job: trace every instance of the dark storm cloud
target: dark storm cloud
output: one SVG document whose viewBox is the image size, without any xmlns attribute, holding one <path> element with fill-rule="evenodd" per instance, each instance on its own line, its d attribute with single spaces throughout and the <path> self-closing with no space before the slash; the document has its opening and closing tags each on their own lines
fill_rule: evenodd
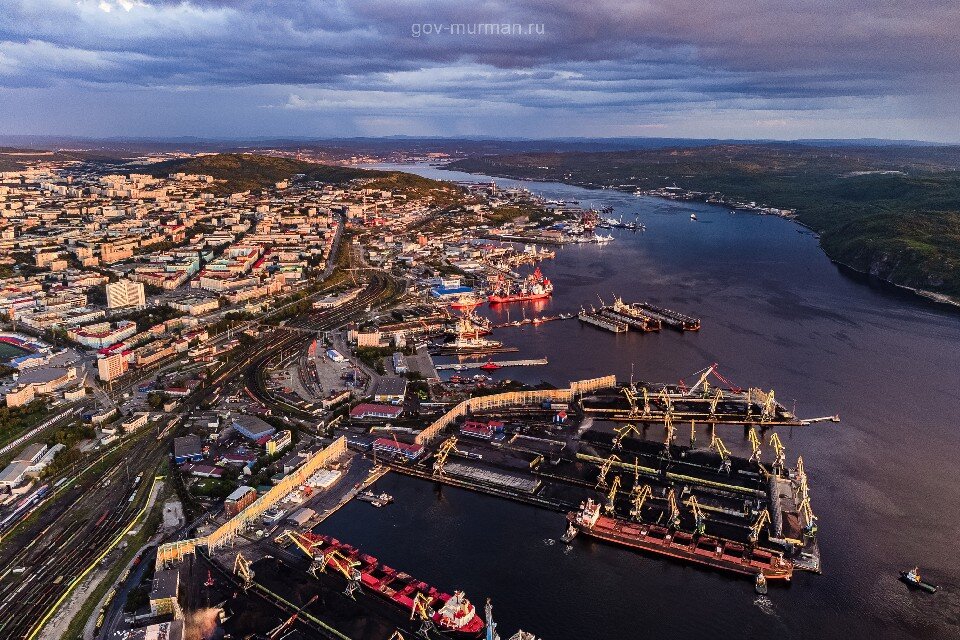
<svg viewBox="0 0 960 640">
<path fill-rule="evenodd" d="M 710 1 L 672 0 L 570 2 L 566 0 L 481 0 L 477 2 L 370 0 L 236 0 L 8 0 L 0 29 L 0 87 L 119 87 L 179 90 L 208 87 L 286 87 L 297 100 L 275 100 L 266 106 L 301 109 L 328 108 L 341 96 L 344 107 L 367 108 L 361 94 L 398 96 L 395 105 L 444 106 L 469 100 L 529 109 L 602 109 L 659 106 L 663 111 L 690 107 L 750 109 L 820 109 L 844 98 L 872 99 L 930 91 L 956 98 L 960 47 L 953 31 L 960 22 L 960 3 L 929 0 L 910 2 L 839 0 L 776 2 L 769 0 Z M 451 34 L 451 25 L 495 25 L 517 25 L 530 32 L 480 35 Z"/>
</svg>

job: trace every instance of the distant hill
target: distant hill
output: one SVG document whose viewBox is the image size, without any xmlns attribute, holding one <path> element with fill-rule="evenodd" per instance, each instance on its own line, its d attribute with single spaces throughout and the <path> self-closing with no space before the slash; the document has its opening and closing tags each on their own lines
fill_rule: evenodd
<svg viewBox="0 0 960 640">
<path fill-rule="evenodd" d="M 535 153 L 473 157 L 449 164 L 455 170 L 533 180 L 567 182 L 593 188 L 612 187 L 630 191 L 675 186 L 689 191 L 718 192 L 737 200 L 796 210 L 798 220 L 821 234 L 821 244 L 830 259 L 896 284 L 945 294 L 960 300 L 960 146 L 866 145 L 840 147 L 790 143 L 742 145 L 727 144 L 696 148 L 675 148 L 622 152 L 578 153 Z"/>
<path fill-rule="evenodd" d="M 179 172 L 210 175 L 218 181 L 214 188 L 217 192 L 228 193 L 265 188 L 283 180 L 291 179 L 302 173 L 305 180 L 334 184 L 342 184 L 358 178 L 382 178 L 388 176 L 386 172 L 370 171 L 359 169 L 300 161 L 293 159 L 254 154 L 226 153 L 171 160 L 145 165 L 132 169 L 133 172 L 141 172 L 160 177 Z"/>
</svg>

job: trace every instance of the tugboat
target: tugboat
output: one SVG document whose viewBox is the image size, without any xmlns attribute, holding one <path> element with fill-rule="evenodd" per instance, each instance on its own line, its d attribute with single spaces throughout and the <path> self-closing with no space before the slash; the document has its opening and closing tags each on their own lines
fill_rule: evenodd
<svg viewBox="0 0 960 640">
<path fill-rule="evenodd" d="M 755 590 L 758 594 L 763 595 L 767 594 L 768 588 L 767 580 L 763 573 L 758 573 L 755 580 Z"/>
<path fill-rule="evenodd" d="M 900 572 L 900 579 L 909 586 L 920 589 L 932 594 L 936 592 L 939 588 L 939 587 L 930 583 L 923 581 L 920 575 L 918 566 L 908 571 L 904 571 Z"/>
</svg>

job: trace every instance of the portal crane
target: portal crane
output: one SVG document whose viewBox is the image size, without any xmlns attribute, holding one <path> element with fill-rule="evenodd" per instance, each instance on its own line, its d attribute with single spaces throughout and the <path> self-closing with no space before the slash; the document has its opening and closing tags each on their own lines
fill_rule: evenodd
<svg viewBox="0 0 960 640">
<path fill-rule="evenodd" d="M 749 461 L 760 463 L 761 447 L 761 442 L 759 437 L 754 429 L 750 428 L 748 433 L 748 437 L 752 451 Z"/>
<path fill-rule="evenodd" d="M 694 517 L 695 526 L 694 527 L 694 533 L 697 535 L 702 535 L 706 532 L 705 521 L 705 517 L 695 496 L 691 495 L 686 503 L 690 509 Z"/>
<path fill-rule="evenodd" d="M 607 496 L 607 501 L 604 508 L 607 513 L 610 514 L 614 513 L 615 509 L 615 499 L 621 484 L 621 477 L 618 473 L 614 478 Z"/>
<path fill-rule="evenodd" d="M 665 429 L 664 448 L 662 456 L 668 459 L 671 457 L 670 448 L 674 439 L 674 429 L 672 416 L 668 413 L 664 415 L 664 425 Z"/>
<path fill-rule="evenodd" d="M 632 505 L 630 513 L 631 517 L 638 522 L 642 521 L 642 509 L 646 500 L 652 496 L 652 490 L 648 484 L 640 485 L 635 484 L 632 490 Z"/>
<path fill-rule="evenodd" d="M 758 542 L 760 534 L 766 525 L 770 524 L 771 520 L 769 510 L 765 509 L 760 514 L 757 519 L 753 524 L 748 535 L 748 538 L 751 544 L 755 544 Z"/>
<path fill-rule="evenodd" d="M 601 466 L 596 486 L 595 488 L 605 488 L 608 486 L 607 481 L 607 476 L 613 464 L 620 461 L 620 458 L 614 454 L 607 458 Z"/>
<path fill-rule="evenodd" d="M 614 450 L 622 450 L 622 442 L 626 437 L 632 433 L 640 437 L 641 433 L 634 424 L 628 424 L 623 427 L 614 430 L 616 435 L 613 441 L 612 448 Z"/>
<path fill-rule="evenodd" d="M 803 530 L 805 535 L 811 538 L 815 537 L 818 529 L 817 522 L 818 518 L 814 514 L 810 505 L 810 499 L 808 495 L 800 504 L 799 510 L 805 520 Z"/>
<path fill-rule="evenodd" d="M 431 606 L 433 598 L 425 595 L 418 590 L 413 601 L 410 619 L 413 620 L 419 619 L 422 623 L 418 634 L 425 638 L 429 638 L 429 634 L 434 628 L 433 618 L 434 612 Z"/>
<path fill-rule="evenodd" d="M 710 415 L 715 418 L 718 405 L 723 398 L 723 394 L 722 389 L 718 388 L 713 398 L 710 402 Z"/>
<path fill-rule="evenodd" d="M 715 363 L 702 371 L 698 381 L 689 390 L 688 395 L 693 395 L 699 386 L 703 386 L 702 395 L 704 398 L 708 397 L 710 384 L 709 385 L 708 377 L 715 371 L 717 364 Z"/>
<path fill-rule="evenodd" d="M 343 575 L 347 580 L 347 585 L 344 593 L 352 598 L 355 598 L 354 593 L 360 586 L 361 575 L 359 571 L 356 567 L 360 565 L 360 562 L 349 558 L 342 553 L 337 548 L 322 555 L 318 558 L 320 571 L 326 571 L 327 567 L 331 567 Z"/>
<path fill-rule="evenodd" d="M 242 554 L 238 552 L 235 561 L 233 570 L 235 575 L 239 575 L 242 581 L 241 587 L 245 593 L 254 583 L 254 572 L 251 568 L 252 563 L 245 558 Z"/>
<path fill-rule="evenodd" d="M 710 444 L 709 449 L 716 452 L 721 458 L 720 472 L 729 474 L 731 470 L 731 453 L 719 437 L 714 433 Z"/>
<path fill-rule="evenodd" d="M 441 444 L 435 458 L 433 469 L 434 474 L 442 477 L 444 474 L 444 467 L 449 456 L 453 452 L 459 452 L 456 446 L 457 440 L 456 436 L 452 436 Z"/>
<path fill-rule="evenodd" d="M 680 515 L 680 511 L 677 503 L 675 490 L 671 487 L 669 490 L 666 498 L 669 511 L 668 516 L 668 526 L 673 529 L 679 528 L 681 520 Z"/>
<path fill-rule="evenodd" d="M 770 439 L 770 444 L 774 451 L 775 455 L 775 460 L 773 466 L 773 472 L 777 474 L 782 474 L 786 464 L 785 455 L 785 448 L 778 434 L 774 433 Z"/>
</svg>

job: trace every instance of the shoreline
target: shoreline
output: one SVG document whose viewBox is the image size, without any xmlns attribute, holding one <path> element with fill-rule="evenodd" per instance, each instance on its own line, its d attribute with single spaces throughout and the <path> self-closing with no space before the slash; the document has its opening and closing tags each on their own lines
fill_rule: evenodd
<svg viewBox="0 0 960 640">
<path fill-rule="evenodd" d="M 801 221 L 794 214 L 789 216 L 782 215 L 776 216 L 790 221 L 808 230 L 815 235 L 821 251 L 832 263 L 867 278 L 871 278 L 883 284 L 924 299 L 924 300 L 956 309 L 960 309 L 960 300 L 947 295 L 895 282 L 891 280 L 879 277 L 868 272 L 857 268 L 829 255 L 823 247 L 820 241 L 820 232 Z M 557 183 L 592 190 L 612 190 L 627 194 L 631 192 L 613 187 L 600 186 L 593 184 L 583 184 L 575 181 Z M 752 213 L 747 211 L 740 210 L 730 205 L 719 203 L 712 203 L 697 199 L 692 199 L 688 201 L 727 208 L 738 213 Z M 479 176 L 492 175 L 453 168 L 448 165 L 431 165 L 437 169 L 455 171 Z M 524 182 L 558 182 L 553 180 L 537 180 L 506 175 L 492 176 Z M 681 201 L 680 199 L 650 194 L 643 194 L 647 197 L 654 197 L 673 202 Z M 770 214 L 756 213 L 751 214 L 759 216 Z"/>
</svg>

